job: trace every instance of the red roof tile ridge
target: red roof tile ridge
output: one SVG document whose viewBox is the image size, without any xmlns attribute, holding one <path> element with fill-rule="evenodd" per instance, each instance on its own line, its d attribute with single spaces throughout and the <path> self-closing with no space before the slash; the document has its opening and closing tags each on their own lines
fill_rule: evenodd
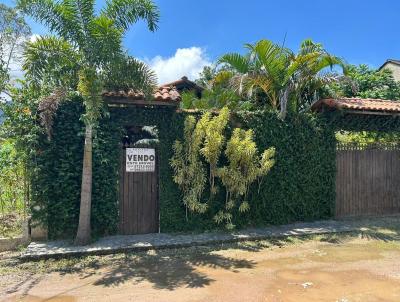
<svg viewBox="0 0 400 302">
<path fill-rule="evenodd" d="M 391 100 L 376 98 L 370 98 L 352 97 L 339 97 L 337 98 L 324 98 L 320 100 L 323 101 L 329 101 L 327 100 L 334 101 L 342 101 L 340 100 L 346 101 L 344 100 L 353 101 L 372 101 L 381 102 L 394 103 L 399 102 L 400 105 L 400 100 Z"/>
</svg>

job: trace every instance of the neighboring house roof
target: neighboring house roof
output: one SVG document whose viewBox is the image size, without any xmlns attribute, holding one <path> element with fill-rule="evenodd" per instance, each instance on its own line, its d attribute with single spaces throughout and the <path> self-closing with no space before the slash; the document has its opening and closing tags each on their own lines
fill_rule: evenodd
<svg viewBox="0 0 400 302">
<path fill-rule="evenodd" d="M 185 90 L 194 90 L 199 93 L 200 93 L 205 89 L 202 87 L 194 82 L 189 80 L 186 76 L 183 76 L 182 78 L 178 80 L 173 82 L 167 83 L 161 86 L 174 86 L 180 92 L 184 91 Z"/>
<path fill-rule="evenodd" d="M 131 89 L 126 91 L 123 90 L 119 91 L 107 91 L 102 94 L 103 97 L 107 99 L 110 103 L 117 104 L 125 104 L 148 105 L 156 105 L 173 106 L 177 106 L 181 100 L 181 96 L 177 90 L 174 86 L 163 86 L 157 88 L 154 92 L 153 99 L 148 101 L 144 99 L 144 94 L 141 92 L 135 91 Z"/>
<path fill-rule="evenodd" d="M 102 96 L 108 100 L 112 104 L 124 104 L 147 105 L 174 106 L 178 106 L 181 100 L 181 96 L 180 92 L 185 91 L 195 91 L 198 96 L 201 97 L 201 92 L 204 88 L 191 81 L 185 76 L 179 80 L 169 83 L 164 84 L 155 89 L 153 96 L 153 99 L 148 101 L 144 99 L 144 94 L 141 92 L 130 89 L 131 90 L 111 91 L 107 91 L 103 92 Z"/>
<path fill-rule="evenodd" d="M 326 110 L 343 110 L 347 112 L 359 114 L 384 115 L 396 115 L 400 114 L 400 101 L 391 100 L 373 99 L 351 98 L 340 98 L 336 99 L 331 98 L 327 99 L 322 99 L 313 104 L 311 110 L 320 112 Z"/>
<path fill-rule="evenodd" d="M 386 64 L 390 63 L 400 66 L 400 60 L 392 59 L 387 59 L 386 62 L 381 65 L 378 70 L 381 70 Z"/>
</svg>

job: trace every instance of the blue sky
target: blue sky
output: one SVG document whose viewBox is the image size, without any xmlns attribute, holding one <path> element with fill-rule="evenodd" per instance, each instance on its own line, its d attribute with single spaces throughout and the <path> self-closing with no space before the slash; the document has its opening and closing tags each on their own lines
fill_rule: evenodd
<svg viewBox="0 0 400 302">
<path fill-rule="evenodd" d="M 149 32 L 143 23 L 136 24 L 128 33 L 125 40 L 125 45 L 131 54 L 149 63 L 159 75 L 160 82 L 172 80 L 185 74 L 193 78 L 204 65 L 208 64 L 226 52 L 242 51 L 242 45 L 247 42 L 253 42 L 265 38 L 281 43 L 286 35 L 286 46 L 296 50 L 303 39 L 310 38 L 323 44 L 328 51 L 343 58 L 349 63 L 356 64 L 365 63 L 377 68 L 388 58 L 400 58 L 400 1 L 396 0 L 332 0 L 328 1 L 296 0 L 288 1 L 249 0 L 245 1 L 231 0 L 205 0 L 201 1 L 187 0 L 157 0 L 161 13 L 161 20 L 158 31 L 154 33 Z M 31 23 L 34 33 L 41 34 L 45 32 L 41 26 Z M 11 0 L 5 0 L 5 4 L 12 4 Z M 99 8 L 104 0 L 98 2 Z"/>
</svg>

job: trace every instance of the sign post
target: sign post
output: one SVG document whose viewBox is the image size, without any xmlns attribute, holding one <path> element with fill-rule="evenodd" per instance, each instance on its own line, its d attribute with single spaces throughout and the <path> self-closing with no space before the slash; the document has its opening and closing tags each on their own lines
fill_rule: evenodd
<svg viewBox="0 0 400 302">
<path fill-rule="evenodd" d="M 143 148 L 126 148 L 126 172 L 155 172 L 155 149 Z"/>
</svg>

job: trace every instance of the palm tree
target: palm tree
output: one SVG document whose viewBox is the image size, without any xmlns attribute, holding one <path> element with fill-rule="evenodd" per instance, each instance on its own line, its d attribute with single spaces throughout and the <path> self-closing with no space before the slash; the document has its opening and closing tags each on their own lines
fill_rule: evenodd
<svg viewBox="0 0 400 302">
<path fill-rule="evenodd" d="M 284 118 L 288 109 L 293 110 L 300 110 L 306 108 L 311 94 L 313 100 L 317 99 L 319 89 L 327 83 L 334 81 L 338 78 L 336 74 L 332 73 L 324 73 L 325 69 L 329 67 L 332 69 L 335 65 L 341 66 L 344 71 L 345 66 L 344 62 L 339 58 L 331 55 L 323 49 L 322 45 L 315 43 L 310 40 L 306 40 L 302 42 L 299 52 L 296 54 L 289 49 L 268 40 L 261 40 L 254 44 L 244 44 L 249 53 L 243 55 L 236 53 L 230 53 L 223 56 L 219 59 L 218 63 L 227 66 L 233 71 L 231 77 L 231 86 L 240 94 L 258 100 L 262 99 L 264 106 L 280 110 L 281 117 Z"/>
<path fill-rule="evenodd" d="M 142 63 L 126 55 L 122 46 L 122 39 L 129 26 L 141 19 L 145 20 L 150 31 L 156 31 L 159 18 L 159 10 L 152 0 L 109 0 L 99 13 L 95 14 L 95 0 L 19 0 L 18 7 L 38 21 L 47 26 L 52 34 L 40 38 L 36 41 L 28 44 L 25 53 L 25 59 L 24 68 L 28 79 L 40 87 L 62 88 L 66 90 L 75 91 L 81 95 L 85 108 L 83 119 L 85 126 L 85 139 L 83 161 L 79 223 L 75 243 L 81 245 L 89 243 L 91 230 L 90 222 L 92 187 L 92 145 L 93 133 L 98 123 L 103 103 L 101 94 L 104 89 L 111 88 L 134 88 L 148 94 L 153 90 L 156 80 L 154 74 Z"/>
</svg>

